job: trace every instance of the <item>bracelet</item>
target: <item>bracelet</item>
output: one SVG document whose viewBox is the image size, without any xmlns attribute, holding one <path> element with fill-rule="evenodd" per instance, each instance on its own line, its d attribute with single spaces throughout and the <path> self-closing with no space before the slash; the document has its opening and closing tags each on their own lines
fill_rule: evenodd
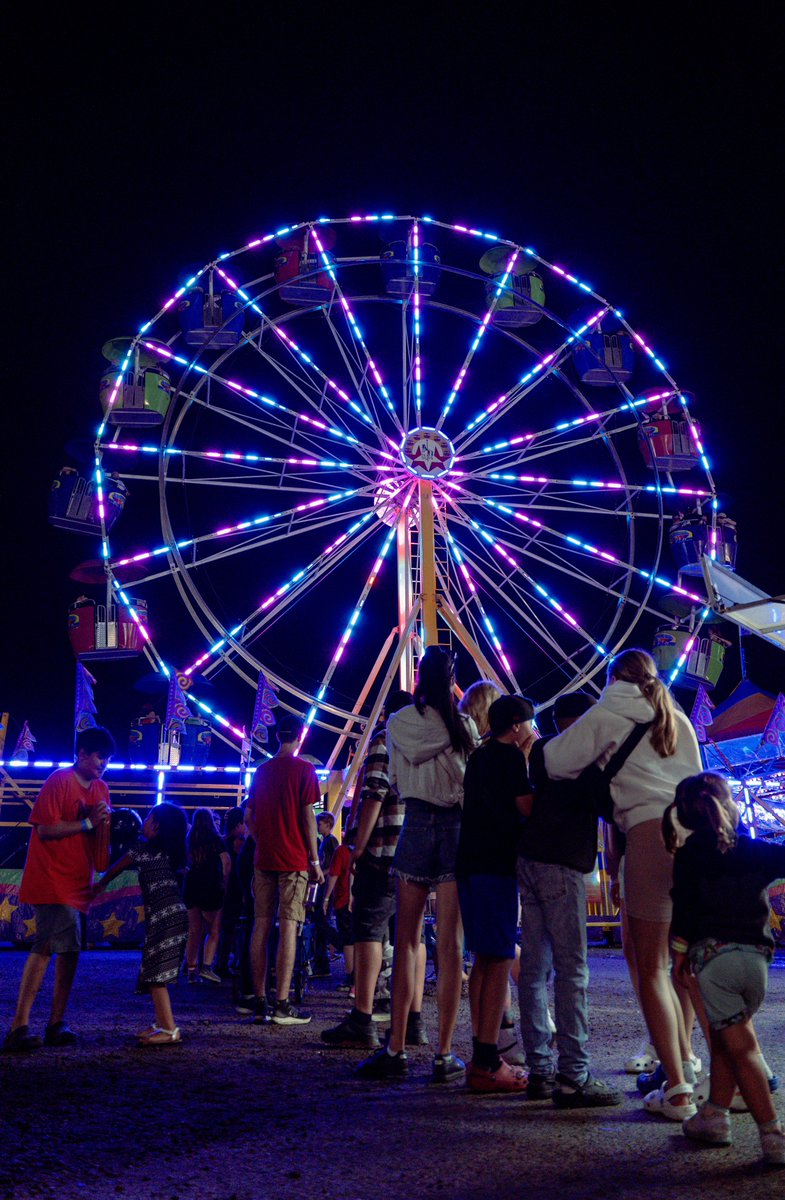
<svg viewBox="0 0 785 1200">
<path fill-rule="evenodd" d="M 92 831 L 93 827 L 92 821 L 88 818 L 84 818 L 81 822 L 82 831 L 87 832 Z"/>
<path fill-rule="evenodd" d="M 317 859 L 312 859 L 310 860 L 309 861 L 311 866 L 319 866 L 320 864 L 319 860 Z"/>
</svg>

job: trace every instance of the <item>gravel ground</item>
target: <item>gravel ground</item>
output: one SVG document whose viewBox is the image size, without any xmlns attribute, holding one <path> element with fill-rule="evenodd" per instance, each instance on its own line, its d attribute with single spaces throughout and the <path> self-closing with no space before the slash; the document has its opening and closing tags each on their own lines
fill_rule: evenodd
<svg viewBox="0 0 785 1200">
<path fill-rule="evenodd" d="M 307 1000 L 315 1018 L 307 1028 L 257 1027 L 233 1012 L 228 986 L 205 985 L 173 988 L 174 1009 L 185 1039 L 179 1047 L 140 1050 L 130 1035 L 150 1022 L 150 1001 L 133 993 L 139 953 L 127 951 L 91 951 L 82 957 L 69 1015 L 82 1040 L 74 1048 L 0 1057 L 0 1197 L 96 1200 L 154 1197 L 158 1200 L 301 1200 L 382 1200 L 442 1198 L 623 1197 L 774 1200 L 785 1195 L 785 1174 L 760 1167 L 757 1135 L 751 1116 L 734 1116 L 734 1147 L 710 1150 L 687 1142 L 677 1125 L 645 1115 L 621 1064 L 640 1044 L 640 1025 L 619 950 L 591 951 L 591 1044 L 594 1072 L 626 1090 L 623 1107 L 591 1112 L 559 1112 L 548 1102 L 470 1096 L 462 1085 L 429 1086 L 430 1052 L 412 1051 L 409 1079 L 397 1084 L 361 1084 L 352 1079 L 349 1068 L 361 1053 L 323 1049 L 318 1030 L 338 1021 L 347 1003 L 329 980 L 316 982 Z M 781 953 L 771 974 L 768 1000 L 756 1023 L 770 1064 L 785 1080 L 785 957 Z M 5 949 L 0 952 L 0 1008 L 6 1019 L 13 1007 L 25 954 Z M 459 1054 L 469 1050 L 468 1001 L 463 1002 L 456 1043 Z M 44 1024 L 51 982 L 48 978 L 34 1012 L 34 1031 Z M 425 1020 L 433 1027 L 436 1002 L 426 997 Z M 700 1036 L 696 1047 L 707 1062 Z"/>
</svg>

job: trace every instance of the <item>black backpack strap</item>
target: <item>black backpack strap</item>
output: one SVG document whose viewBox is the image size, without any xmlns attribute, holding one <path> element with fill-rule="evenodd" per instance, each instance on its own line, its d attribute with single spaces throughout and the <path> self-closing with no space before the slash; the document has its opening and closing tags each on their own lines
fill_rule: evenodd
<svg viewBox="0 0 785 1200">
<path fill-rule="evenodd" d="M 610 782 L 619 771 L 633 751 L 651 727 L 653 722 L 636 724 L 632 731 L 617 749 L 603 769 L 603 775 L 606 782 Z"/>
</svg>

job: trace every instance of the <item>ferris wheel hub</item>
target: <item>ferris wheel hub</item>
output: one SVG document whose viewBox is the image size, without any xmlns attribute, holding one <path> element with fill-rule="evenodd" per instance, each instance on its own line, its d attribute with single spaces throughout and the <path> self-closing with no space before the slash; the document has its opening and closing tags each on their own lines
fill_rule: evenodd
<svg viewBox="0 0 785 1200">
<path fill-rule="evenodd" d="M 440 478 L 449 472 L 455 460 L 455 452 L 451 442 L 440 430 L 428 427 L 418 427 L 408 432 L 401 449 L 401 458 L 404 466 L 414 477 L 429 479 Z"/>
</svg>

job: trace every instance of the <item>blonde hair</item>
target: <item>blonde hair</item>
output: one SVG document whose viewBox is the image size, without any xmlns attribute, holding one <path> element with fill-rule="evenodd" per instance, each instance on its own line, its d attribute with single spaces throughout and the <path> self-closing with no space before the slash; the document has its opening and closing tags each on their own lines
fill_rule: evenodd
<svg viewBox="0 0 785 1200">
<path fill-rule="evenodd" d="M 660 757 L 670 757 L 675 754 L 678 738 L 678 732 L 675 708 L 670 694 L 658 677 L 654 660 L 645 650 L 635 648 L 621 652 L 611 662 L 608 669 L 608 679 L 635 683 L 653 708 L 655 713 L 650 735 L 652 746 Z"/>
<path fill-rule="evenodd" d="M 460 712 L 472 718 L 480 735 L 484 736 L 488 733 L 490 728 L 488 714 L 491 704 L 502 695 L 501 690 L 490 680 L 480 680 L 470 685 L 463 694 L 458 706 Z"/>
<path fill-rule="evenodd" d="M 713 773 L 703 772 L 680 781 L 676 791 L 675 800 L 667 809 L 663 819 L 663 834 L 666 846 L 673 853 L 681 842 L 673 822 L 674 815 L 682 827 L 693 832 L 701 831 L 714 834 L 718 851 L 725 853 L 736 845 L 740 813 L 725 778 Z"/>
</svg>

